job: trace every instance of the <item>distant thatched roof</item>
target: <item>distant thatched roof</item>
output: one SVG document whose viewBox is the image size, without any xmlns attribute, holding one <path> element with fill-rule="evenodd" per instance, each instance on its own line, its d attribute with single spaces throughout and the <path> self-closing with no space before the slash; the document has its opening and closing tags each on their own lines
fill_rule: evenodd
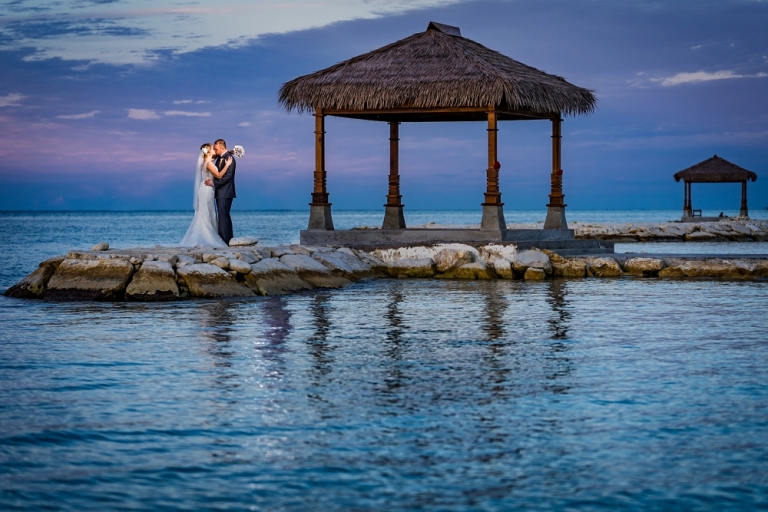
<svg viewBox="0 0 768 512">
<path fill-rule="evenodd" d="M 562 115 L 587 114 L 595 110 L 596 98 L 590 90 L 572 85 L 559 76 L 551 75 L 514 60 L 460 35 L 458 28 L 431 22 L 425 31 L 311 74 L 299 77 L 284 84 L 279 91 L 279 102 L 288 110 L 313 111 L 317 108 L 353 111 L 365 111 L 404 108 L 424 108 L 487 107 L 491 105 L 510 111 L 528 111 L 540 114 Z"/>
<path fill-rule="evenodd" d="M 753 172 L 745 169 L 715 155 L 714 156 L 697 164 L 679 172 L 674 175 L 675 182 L 679 182 L 681 179 L 690 182 L 727 182 L 756 181 L 757 175 Z"/>
</svg>

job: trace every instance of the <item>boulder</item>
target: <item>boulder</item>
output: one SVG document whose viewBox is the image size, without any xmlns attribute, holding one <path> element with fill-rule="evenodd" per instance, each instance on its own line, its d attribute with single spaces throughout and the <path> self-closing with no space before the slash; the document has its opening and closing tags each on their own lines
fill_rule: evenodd
<svg viewBox="0 0 768 512">
<path fill-rule="evenodd" d="M 550 274 L 552 271 L 551 263 L 548 257 L 544 252 L 534 249 L 530 250 L 526 250 L 516 253 L 514 262 L 513 263 L 513 268 L 516 272 L 523 273 L 529 268 L 537 268 L 543 270 L 546 274 Z"/>
<path fill-rule="evenodd" d="M 715 240 L 719 237 L 712 233 L 707 232 L 703 231 L 695 231 L 684 235 L 684 239 L 687 241 L 711 241 Z"/>
<path fill-rule="evenodd" d="M 128 283 L 134 272 L 134 266 L 126 259 L 116 258 L 114 259 L 98 259 L 80 260 L 66 259 L 62 261 L 49 281 L 44 296 L 46 300 L 62 301 L 75 300 L 96 300 L 101 301 L 122 300 Z"/>
<path fill-rule="evenodd" d="M 313 252 L 312 257 L 321 263 L 326 267 L 339 274 L 357 279 L 371 277 L 373 273 L 371 266 L 364 262 L 357 256 L 345 251 L 336 251 L 334 252 Z"/>
<path fill-rule="evenodd" d="M 235 253 L 234 253 L 237 259 L 239 259 L 245 262 L 250 265 L 256 263 L 262 259 L 261 255 L 257 256 L 253 251 L 240 251 Z"/>
<path fill-rule="evenodd" d="M 231 239 L 228 244 L 230 247 L 249 246 L 255 245 L 259 243 L 259 239 L 255 237 L 249 237 L 245 236 L 243 237 L 236 237 Z"/>
<path fill-rule="evenodd" d="M 493 259 L 508 260 L 510 263 L 514 261 L 517 253 L 517 247 L 513 244 L 502 245 L 498 244 L 490 244 L 480 248 L 480 257 L 489 264 Z"/>
<path fill-rule="evenodd" d="M 351 282 L 346 278 L 333 273 L 330 269 L 311 257 L 306 255 L 292 254 L 286 254 L 280 257 L 280 262 L 297 272 L 300 278 L 314 287 L 325 288 L 339 288 L 349 284 Z"/>
<path fill-rule="evenodd" d="M 457 268 L 469 263 L 473 263 L 476 259 L 476 255 L 477 251 L 473 248 L 468 246 L 465 248 L 443 248 L 438 251 L 435 258 L 436 267 L 437 273 L 446 273 Z"/>
<path fill-rule="evenodd" d="M 412 247 L 404 247 L 385 249 L 377 249 L 372 252 L 373 256 L 388 264 L 403 259 L 412 260 L 431 259 L 434 261 L 438 252 L 444 247 L 437 247 L 416 246 Z"/>
<path fill-rule="evenodd" d="M 130 283 L 126 288 L 125 297 L 130 300 L 145 301 L 153 301 L 172 300 L 179 297 L 179 290 L 173 268 L 170 262 L 160 261 L 145 261 L 134 275 Z"/>
<path fill-rule="evenodd" d="M 714 260 L 694 260 L 688 261 L 676 267 L 675 271 L 670 271 L 666 277 L 680 277 L 682 276 L 673 275 L 672 272 L 679 273 L 686 277 L 728 278 L 739 279 L 752 277 L 755 273 L 757 267 L 747 262 L 739 260 Z"/>
<path fill-rule="evenodd" d="M 208 263 L 215 259 L 219 257 L 219 255 L 215 254 L 208 253 L 204 253 L 203 255 L 202 253 L 202 262 L 204 263 Z"/>
<path fill-rule="evenodd" d="M 637 257 L 627 260 L 624 264 L 624 271 L 632 275 L 648 277 L 658 275 L 658 272 L 664 268 L 665 264 L 663 260 L 655 258 Z"/>
<path fill-rule="evenodd" d="M 364 251 L 357 251 L 347 248 L 340 248 L 339 252 L 349 252 L 357 256 L 365 263 L 370 266 L 373 273 L 377 275 L 383 275 L 388 273 L 388 265 L 383 261 L 375 256 Z"/>
<path fill-rule="evenodd" d="M 181 254 L 183 255 L 178 255 L 177 260 L 175 264 L 176 268 L 180 268 L 184 266 L 199 263 L 199 262 L 194 256 L 187 255 Z"/>
<path fill-rule="evenodd" d="M 394 277 L 425 278 L 433 277 L 436 272 L 436 262 L 431 258 L 421 258 L 419 259 L 400 259 L 391 263 L 388 267 L 389 274 Z"/>
<path fill-rule="evenodd" d="M 543 252 L 549 257 L 552 269 L 552 273 L 554 276 L 565 277 L 584 277 L 586 273 L 586 262 L 579 260 L 573 260 L 565 258 L 551 251 L 544 250 Z"/>
<path fill-rule="evenodd" d="M 491 257 L 488 263 L 488 265 L 499 278 L 508 279 L 514 279 L 514 273 L 512 269 L 512 263 L 506 259 L 495 257 Z"/>
<path fill-rule="evenodd" d="M 310 255 L 312 254 L 312 250 L 309 248 L 301 245 L 295 244 L 290 246 L 290 250 L 295 254 Z"/>
<path fill-rule="evenodd" d="M 525 280 L 542 280 L 546 278 L 546 274 L 544 270 L 540 268 L 533 267 L 529 267 L 525 270 L 524 277 Z"/>
<path fill-rule="evenodd" d="M 492 279 L 494 276 L 492 271 L 483 260 L 468 263 L 444 273 L 435 275 L 439 278 L 454 279 Z"/>
<path fill-rule="evenodd" d="M 597 258 L 590 258 L 587 262 L 587 269 L 590 275 L 597 277 L 620 277 L 623 273 L 621 267 L 616 260 L 610 257 L 603 257 Z"/>
<path fill-rule="evenodd" d="M 219 268 L 223 270 L 228 270 L 229 268 L 229 261 L 226 257 L 222 256 L 213 259 L 208 262 L 210 265 L 214 265 Z"/>
<path fill-rule="evenodd" d="M 278 259 L 270 258 L 265 258 L 251 266 L 251 272 L 245 276 L 245 284 L 253 291 L 262 295 L 276 295 L 303 290 L 312 289 L 311 285 L 304 281 L 298 276 L 297 272 L 281 263 Z"/>
<path fill-rule="evenodd" d="M 46 288 L 51 278 L 60 264 L 65 260 L 65 256 L 57 256 L 40 263 L 37 269 L 27 276 L 20 282 L 4 292 L 4 295 L 16 298 L 42 298 L 46 290 Z"/>
<path fill-rule="evenodd" d="M 214 265 L 208 264 L 194 264 L 185 266 L 177 270 L 178 276 L 183 280 L 191 296 L 198 297 L 239 297 L 252 296 L 255 294 L 251 290 L 243 284 L 238 282 L 228 273 L 224 270 Z"/>
<path fill-rule="evenodd" d="M 251 266 L 245 261 L 238 259 L 228 259 L 228 268 L 232 271 L 242 274 L 247 274 L 251 272 Z"/>
<path fill-rule="evenodd" d="M 106 242 L 100 242 L 92 247 L 90 250 L 93 251 L 107 251 L 109 248 L 109 244 Z"/>
</svg>

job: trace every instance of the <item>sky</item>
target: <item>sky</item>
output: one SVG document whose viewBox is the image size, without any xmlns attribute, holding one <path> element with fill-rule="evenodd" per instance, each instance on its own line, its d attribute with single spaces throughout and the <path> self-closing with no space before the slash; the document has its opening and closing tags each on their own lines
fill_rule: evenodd
<svg viewBox="0 0 768 512">
<path fill-rule="evenodd" d="M 0 0 L 0 180 L 0 210 L 191 210 L 194 167 L 200 144 L 220 138 L 247 151 L 238 164 L 236 210 L 271 209 L 308 209 L 314 166 L 313 116 L 284 111 L 277 103 L 278 88 L 285 82 L 425 30 L 430 20 L 460 27 L 462 35 L 524 63 L 595 91 L 599 108 L 591 115 L 565 118 L 563 125 L 563 187 L 569 209 L 682 209 L 683 187 L 672 175 L 716 154 L 759 175 L 749 186 L 750 209 L 768 208 L 768 0 L 625 0 L 220 0 L 212 2 L 149 0 Z M 485 186 L 486 128 L 484 123 L 402 124 L 400 167 L 403 202 L 408 209 L 480 209 Z M 334 209 L 381 209 L 386 199 L 389 149 L 386 123 L 330 118 L 326 122 L 326 156 L 330 199 Z M 499 140 L 500 184 L 505 209 L 544 209 L 548 201 L 552 130 L 549 121 L 500 122 Z M 740 184 L 694 184 L 693 206 L 711 214 L 739 208 Z"/>
</svg>

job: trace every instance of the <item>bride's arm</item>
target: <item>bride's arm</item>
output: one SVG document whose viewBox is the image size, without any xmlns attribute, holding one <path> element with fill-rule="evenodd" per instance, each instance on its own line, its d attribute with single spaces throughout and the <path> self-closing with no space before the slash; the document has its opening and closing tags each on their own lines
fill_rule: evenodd
<svg viewBox="0 0 768 512">
<path fill-rule="evenodd" d="M 206 168 L 216 179 L 221 179 L 226 173 L 231 164 L 232 160 L 230 157 L 223 168 L 220 172 L 211 161 L 207 161 Z"/>
</svg>

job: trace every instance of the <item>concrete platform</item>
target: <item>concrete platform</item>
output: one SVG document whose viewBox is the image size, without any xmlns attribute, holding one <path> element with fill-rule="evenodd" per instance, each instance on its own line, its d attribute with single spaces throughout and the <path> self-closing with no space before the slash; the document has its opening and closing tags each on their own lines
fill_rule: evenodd
<svg viewBox="0 0 768 512">
<path fill-rule="evenodd" d="M 342 246 L 368 250 L 379 248 L 416 246 L 443 243 L 461 243 L 475 246 L 494 243 L 499 244 L 515 244 L 521 250 L 533 248 L 548 249 L 561 255 L 584 254 L 611 254 L 615 251 L 613 241 L 595 240 L 574 240 L 574 230 L 514 229 L 504 230 L 419 228 L 390 230 L 384 229 L 324 230 L 301 230 L 300 235 L 301 245 L 315 245 Z"/>
</svg>

